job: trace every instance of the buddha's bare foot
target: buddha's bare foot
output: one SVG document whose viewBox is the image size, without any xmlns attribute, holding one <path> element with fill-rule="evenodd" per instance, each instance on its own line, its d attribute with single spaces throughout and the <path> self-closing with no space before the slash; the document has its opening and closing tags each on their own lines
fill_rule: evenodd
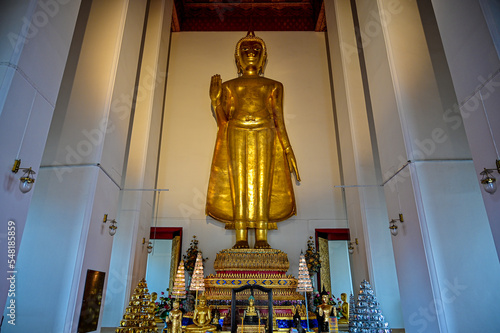
<svg viewBox="0 0 500 333">
<path fill-rule="evenodd" d="M 269 242 L 262 240 L 257 240 L 255 244 L 255 248 L 258 249 L 268 249 L 272 247 L 267 243 Z"/>
<path fill-rule="evenodd" d="M 242 249 L 249 248 L 249 246 L 248 241 L 237 241 L 235 245 L 234 244 L 233 249 Z"/>
</svg>

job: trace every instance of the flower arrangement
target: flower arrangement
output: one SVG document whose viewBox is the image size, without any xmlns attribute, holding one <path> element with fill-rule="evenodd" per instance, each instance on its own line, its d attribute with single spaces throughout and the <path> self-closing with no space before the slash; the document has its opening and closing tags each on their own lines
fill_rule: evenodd
<svg viewBox="0 0 500 333">
<path fill-rule="evenodd" d="M 316 306 L 317 306 L 323 303 L 321 294 L 317 292 L 314 296 L 313 301 L 313 305 Z M 328 295 L 328 300 L 327 304 L 331 305 L 335 305 L 337 304 L 334 299 L 335 299 L 333 295 L 330 295 L 330 292 L 326 292 Z"/>
<path fill-rule="evenodd" d="M 183 255 L 184 264 L 185 270 L 191 273 L 193 272 L 198 252 L 198 243 L 199 241 L 197 240 L 195 235 L 193 235 L 193 238 L 190 243 L 190 247 L 187 250 L 185 255 Z M 209 258 L 202 258 L 203 262 Z"/>
<path fill-rule="evenodd" d="M 170 311 L 173 307 L 173 302 L 174 304 L 175 299 L 170 296 L 167 297 L 164 292 L 161 292 L 161 294 L 159 298 L 159 301 L 156 301 L 155 316 L 159 317 L 163 319 L 167 317 Z"/>
<path fill-rule="evenodd" d="M 308 247 L 305 253 L 305 257 L 309 273 L 311 276 L 320 271 L 321 265 L 320 254 L 316 250 L 314 246 L 314 241 L 312 236 L 310 236 L 308 241 L 307 244 Z"/>
</svg>

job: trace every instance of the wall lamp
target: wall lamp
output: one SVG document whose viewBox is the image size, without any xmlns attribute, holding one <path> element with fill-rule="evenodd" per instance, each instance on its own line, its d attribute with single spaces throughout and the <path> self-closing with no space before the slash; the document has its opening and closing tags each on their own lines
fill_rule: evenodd
<svg viewBox="0 0 500 333">
<path fill-rule="evenodd" d="M 479 174 L 482 175 L 481 184 L 482 184 L 485 191 L 490 194 L 494 194 L 497 190 L 496 179 L 492 174 L 493 171 L 498 171 L 496 172 L 500 173 L 500 160 L 496 160 L 496 169 L 490 169 L 484 168 L 484 171 L 483 171 Z"/>
<path fill-rule="evenodd" d="M 17 173 L 21 169 L 24 173 L 20 180 L 19 188 L 22 193 L 26 193 L 30 191 L 32 188 L 35 181 L 35 180 L 32 176 L 37 172 L 33 171 L 31 167 L 27 168 L 20 168 L 21 163 L 21 159 L 16 159 L 13 166 L 12 171 L 13 173 Z"/>
<path fill-rule="evenodd" d="M 399 219 L 391 219 L 390 222 L 390 226 L 389 228 L 392 235 L 395 236 L 398 234 L 398 228 L 396 224 L 397 220 L 398 221 L 402 223 L 404 222 L 403 214 L 399 214 Z"/>
<path fill-rule="evenodd" d="M 354 252 L 354 248 L 355 250 L 353 243 L 356 243 L 354 244 L 358 245 L 358 238 L 355 238 L 355 241 L 353 242 L 349 242 L 349 245 L 348 250 L 349 254 L 353 254 Z"/>
<path fill-rule="evenodd" d="M 153 247 L 153 245 L 151 241 L 148 242 L 147 250 L 148 254 L 152 253 Z M 144 245 L 146 241 L 146 240 L 144 237 L 142 243 Z"/>
<path fill-rule="evenodd" d="M 109 229 L 109 234 L 112 236 L 114 236 L 116 232 L 117 228 L 116 223 L 117 225 L 117 221 L 115 219 L 109 220 L 108 219 L 108 214 L 104 214 L 103 223 L 110 222 Z"/>
</svg>

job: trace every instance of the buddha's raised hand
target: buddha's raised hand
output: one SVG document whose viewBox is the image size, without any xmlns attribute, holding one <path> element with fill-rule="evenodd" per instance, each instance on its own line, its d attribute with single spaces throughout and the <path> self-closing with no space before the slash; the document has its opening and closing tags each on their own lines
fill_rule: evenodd
<svg viewBox="0 0 500 333">
<path fill-rule="evenodd" d="M 221 101 L 222 85 L 222 80 L 219 74 L 217 74 L 212 76 L 210 86 L 210 91 L 209 91 L 212 104 L 214 108 L 219 105 L 220 105 Z"/>
</svg>

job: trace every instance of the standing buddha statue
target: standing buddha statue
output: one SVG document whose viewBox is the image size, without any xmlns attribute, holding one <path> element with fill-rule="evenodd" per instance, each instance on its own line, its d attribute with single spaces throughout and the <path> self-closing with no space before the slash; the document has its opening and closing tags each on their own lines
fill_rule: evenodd
<svg viewBox="0 0 500 333">
<path fill-rule="evenodd" d="M 329 332 L 330 320 L 331 317 L 337 317 L 336 309 L 334 305 L 329 304 L 329 295 L 324 288 L 321 294 L 322 303 L 317 306 L 318 329 L 318 332 Z"/>
<path fill-rule="evenodd" d="M 206 214 L 225 223 L 226 229 L 236 229 L 236 242 L 233 248 L 249 248 L 248 237 L 248 228 L 255 229 L 255 248 L 270 248 L 267 239 L 268 230 L 277 229 L 276 223 L 297 214 L 290 172 L 295 173 L 296 179 L 300 181 L 296 160 L 285 127 L 283 111 L 283 86 L 280 82 L 264 77 L 264 68 L 267 58 L 266 45 L 262 39 L 249 32 L 246 37 L 239 40 L 236 46 L 235 58 L 239 76 L 223 83 L 219 74 L 211 78 L 210 91 L 211 104 L 218 126 L 218 130 L 207 195 Z"/>
<path fill-rule="evenodd" d="M 168 316 L 169 321 L 170 323 L 168 332 L 171 333 L 182 333 L 182 316 L 183 316 L 182 312 L 179 308 L 180 304 L 178 300 L 175 300 L 173 304 L 173 308 L 170 312 Z"/>
</svg>

